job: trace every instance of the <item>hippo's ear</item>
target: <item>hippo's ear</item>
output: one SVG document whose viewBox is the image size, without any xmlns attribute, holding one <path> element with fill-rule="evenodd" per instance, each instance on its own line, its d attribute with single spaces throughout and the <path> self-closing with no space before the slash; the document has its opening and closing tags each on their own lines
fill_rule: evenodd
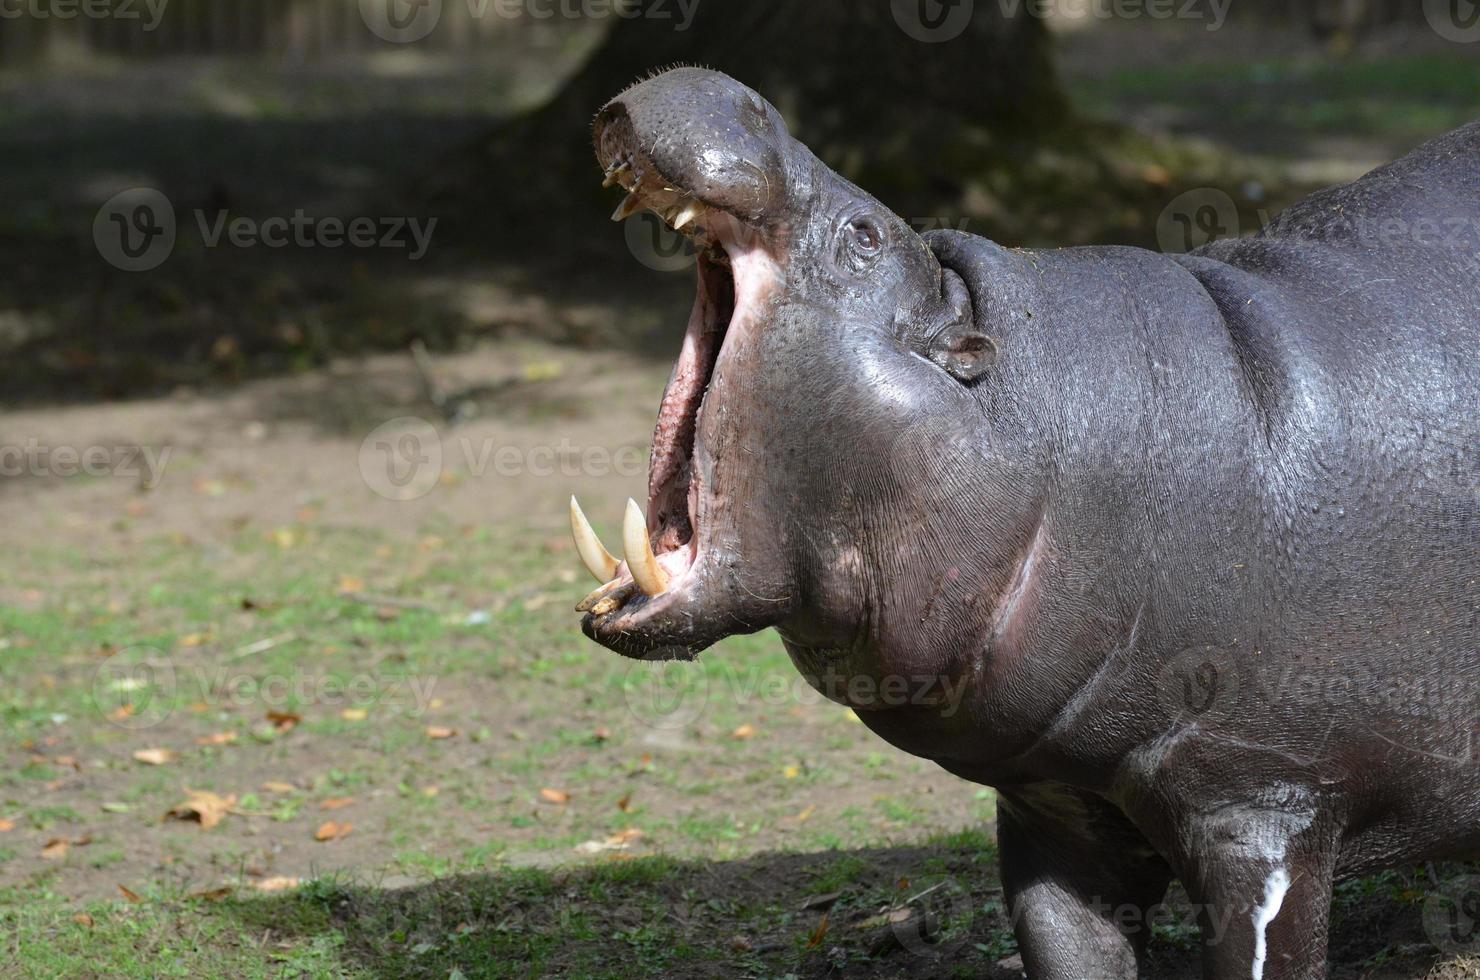
<svg viewBox="0 0 1480 980">
<path fill-rule="evenodd" d="M 910 333 L 911 346 L 938 366 L 964 384 L 974 383 L 996 363 L 997 347 L 992 338 L 977 328 L 970 296 L 963 280 L 952 270 L 943 267 L 941 305 L 932 304 L 930 310 L 917 312 Z"/>
</svg>

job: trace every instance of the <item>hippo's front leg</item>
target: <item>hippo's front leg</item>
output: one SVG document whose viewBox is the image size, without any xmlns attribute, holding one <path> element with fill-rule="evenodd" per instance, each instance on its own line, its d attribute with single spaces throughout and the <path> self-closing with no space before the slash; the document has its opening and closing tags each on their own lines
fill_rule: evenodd
<svg viewBox="0 0 1480 980">
<path fill-rule="evenodd" d="M 1002 791 L 999 799 L 998 834 L 1004 890 L 1027 974 L 1036 980 L 1135 980 L 1150 931 L 1151 919 L 1171 877 L 1170 869 L 1122 814 L 1098 798 L 1059 786 L 1037 786 Z"/>
</svg>

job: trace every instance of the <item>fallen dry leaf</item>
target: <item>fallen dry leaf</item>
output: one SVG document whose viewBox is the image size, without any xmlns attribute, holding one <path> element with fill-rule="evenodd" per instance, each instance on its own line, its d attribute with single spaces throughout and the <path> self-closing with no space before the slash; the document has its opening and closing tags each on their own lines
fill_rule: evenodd
<svg viewBox="0 0 1480 980">
<path fill-rule="evenodd" d="M 739 726 L 731 732 L 731 737 L 738 740 L 745 740 L 753 738 L 756 733 L 756 729 L 754 725 L 747 723 Z"/>
<path fill-rule="evenodd" d="M 830 912 L 824 912 L 818 924 L 809 937 L 807 945 L 807 948 L 815 948 L 821 945 L 827 934 L 830 923 Z"/>
<path fill-rule="evenodd" d="M 628 812 L 631 804 L 631 792 L 621 797 L 617 802 L 617 806 L 620 811 L 624 812 Z"/>
<path fill-rule="evenodd" d="M 93 917 L 85 913 L 79 913 L 73 916 L 74 923 L 89 928 L 93 927 L 95 923 Z"/>
<path fill-rule="evenodd" d="M 175 760 L 177 754 L 168 748 L 151 748 L 135 750 L 132 757 L 139 762 L 150 765 L 165 765 Z"/>
<path fill-rule="evenodd" d="M 118 884 L 117 886 L 119 890 L 130 903 L 141 903 L 145 900 L 141 896 L 125 886 Z"/>
<path fill-rule="evenodd" d="M 5 819 L 0 819 L 0 832 L 8 832 L 13 830 L 15 825 L 13 820 Z"/>
<path fill-rule="evenodd" d="M 71 841 L 64 838 L 53 838 L 44 845 L 41 852 L 42 858 L 50 860 L 58 860 L 64 857 L 70 851 Z"/>
<path fill-rule="evenodd" d="M 440 740 L 452 738 L 457 734 L 456 730 L 452 728 L 439 726 L 429 726 L 426 730 L 427 736 L 434 740 Z"/>
<path fill-rule="evenodd" d="M 295 889 L 300 886 L 300 879 L 292 876 L 276 876 L 267 878 L 255 883 L 254 888 L 259 891 L 266 892 L 274 892 Z"/>
<path fill-rule="evenodd" d="M 609 729 L 602 727 L 595 730 L 592 735 L 592 740 L 599 745 L 611 739 L 611 733 Z"/>
<path fill-rule="evenodd" d="M 232 887 L 223 887 L 214 889 L 193 893 L 188 896 L 188 898 L 213 902 L 220 902 L 230 897 L 236 890 Z"/>
<path fill-rule="evenodd" d="M 271 723 L 278 732 L 283 733 L 290 731 L 302 721 L 301 714 L 291 712 L 269 711 L 265 714 L 267 721 Z"/>
<path fill-rule="evenodd" d="M 805 822 L 816 812 L 816 805 L 809 805 L 795 815 L 794 819 L 798 822 Z"/>
<path fill-rule="evenodd" d="M 354 797 L 340 797 L 327 799 L 321 802 L 319 806 L 321 810 L 333 810 L 342 808 L 355 803 Z"/>
<path fill-rule="evenodd" d="M 285 794 L 295 792 L 297 788 L 294 784 L 278 781 L 266 781 L 262 784 L 262 788 L 267 791 L 278 794 Z"/>
<path fill-rule="evenodd" d="M 632 842 L 642 837 L 644 832 L 636 828 L 629 828 L 610 836 L 602 841 L 593 840 L 584 842 L 574 849 L 579 853 L 593 854 L 609 851 L 618 851 L 627 849 Z"/>
<path fill-rule="evenodd" d="M 570 801 L 571 796 L 568 792 L 558 789 L 546 787 L 541 789 L 539 792 L 540 797 L 546 801 L 552 803 L 559 805 L 565 805 Z"/>
<path fill-rule="evenodd" d="M 800 767 L 796 765 L 787 765 L 782 772 L 783 778 L 788 779 L 793 779 L 798 777 L 801 773 Z"/>
<path fill-rule="evenodd" d="M 343 838 L 351 832 L 353 825 L 347 822 L 341 823 L 333 821 L 325 821 L 315 832 L 315 840 L 322 842 L 327 842 Z"/>
<path fill-rule="evenodd" d="M 348 595 L 366 592 L 366 584 L 363 579 L 356 576 L 348 575 L 341 575 L 339 579 L 338 592 L 342 595 Z"/>
<path fill-rule="evenodd" d="M 108 715 L 109 720 L 116 721 L 123 721 L 134 715 L 137 709 L 135 705 L 131 703 L 126 703 L 117 708 Z"/>
<path fill-rule="evenodd" d="M 367 709 L 361 708 L 346 708 L 341 711 L 340 715 L 343 720 L 356 722 L 363 721 L 368 717 L 368 713 Z"/>
<path fill-rule="evenodd" d="M 197 744 L 206 746 L 231 744 L 237 740 L 237 733 L 233 731 L 223 731 L 199 737 L 195 740 Z"/>
<path fill-rule="evenodd" d="M 181 820 L 197 820 L 203 829 L 210 829 L 218 824 L 236 803 L 237 797 L 233 794 L 223 797 L 213 792 L 186 789 L 187 799 L 167 812 L 166 817 Z"/>
</svg>

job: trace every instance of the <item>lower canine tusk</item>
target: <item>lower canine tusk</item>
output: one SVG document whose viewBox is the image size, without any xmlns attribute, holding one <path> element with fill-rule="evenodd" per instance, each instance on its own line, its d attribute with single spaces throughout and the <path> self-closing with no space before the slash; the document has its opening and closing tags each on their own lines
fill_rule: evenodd
<svg viewBox="0 0 1480 980">
<path fill-rule="evenodd" d="M 575 497 L 570 498 L 570 520 L 574 542 L 582 562 L 599 583 L 606 583 L 613 579 L 619 563 L 603 546 L 582 511 Z"/>
<path fill-rule="evenodd" d="M 650 596 L 660 595 L 667 589 L 667 577 L 655 558 L 647 531 L 645 519 L 639 506 L 634 500 L 629 499 L 623 525 L 623 541 L 626 560 L 634 580 L 644 593 Z"/>
</svg>

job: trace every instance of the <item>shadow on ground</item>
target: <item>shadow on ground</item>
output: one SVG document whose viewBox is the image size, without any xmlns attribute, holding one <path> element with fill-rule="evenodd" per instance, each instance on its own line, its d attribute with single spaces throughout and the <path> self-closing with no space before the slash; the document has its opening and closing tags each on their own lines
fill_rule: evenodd
<svg viewBox="0 0 1480 980">
<path fill-rule="evenodd" d="M 245 929 L 291 945 L 334 933 L 342 958 L 372 976 L 680 976 L 1021 977 L 1021 966 L 996 875 L 995 849 L 980 834 L 966 833 L 926 846 L 801 854 L 768 853 L 730 862 L 678 862 L 656 857 L 553 870 L 529 868 L 443 878 L 428 884 L 397 888 L 319 881 L 290 897 L 227 905 Z M 1334 908 L 1332 979 L 1471 978 L 1478 965 L 1467 946 L 1440 953 L 1426 935 L 1424 878 L 1431 870 L 1383 875 L 1342 886 Z M 1199 977 L 1195 925 L 1186 897 L 1174 886 L 1168 913 L 1153 931 L 1151 977 L 1174 980 Z M 1442 869 L 1448 882 L 1466 870 L 1455 865 Z"/>
</svg>

